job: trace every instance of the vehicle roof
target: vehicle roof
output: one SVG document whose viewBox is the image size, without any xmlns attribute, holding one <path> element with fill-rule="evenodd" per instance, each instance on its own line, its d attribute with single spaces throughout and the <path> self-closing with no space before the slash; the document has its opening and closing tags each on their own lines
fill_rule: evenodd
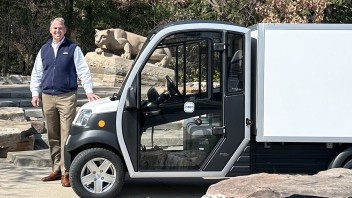
<svg viewBox="0 0 352 198">
<path fill-rule="evenodd" d="M 178 21 L 170 22 L 164 25 L 158 27 L 152 32 L 157 32 L 161 31 L 161 30 L 171 26 L 181 25 L 188 24 L 204 23 L 215 24 L 233 25 L 244 27 L 246 27 L 245 26 L 233 23 L 233 22 L 224 21 L 218 20 L 182 20 Z"/>
</svg>

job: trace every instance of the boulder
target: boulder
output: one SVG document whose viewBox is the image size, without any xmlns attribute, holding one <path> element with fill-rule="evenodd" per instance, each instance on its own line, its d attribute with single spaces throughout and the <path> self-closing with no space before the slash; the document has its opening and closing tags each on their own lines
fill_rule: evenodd
<svg viewBox="0 0 352 198">
<path fill-rule="evenodd" d="M 150 170 L 155 169 L 165 169 L 165 161 L 169 152 L 167 151 L 160 150 L 156 151 L 148 150 L 146 151 L 142 151 L 141 154 L 141 168 L 144 169 Z"/>
<path fill-rule="evenodd" d="M 105 52 L 102 54 L 98 54 L 95 52 L 88 52 L 85 57 L 90 69 L 93 78 L 94 86 L 107 86 L 120 87 L 125 77 L 131 68 L 134 60 L 125 59 L 117 55 L 112 54 Z M 143 82 L 149 82 L 145 85 L 165 85 L 166 81 L 164 76 L 168 75 L 173 78 L 174 74 L 174 71 L 167 68 L 163 68 L 147 63 L 147 67 L 144 69 L 142 74 Z"/>
<path fill-rule="evenodd" d="M 26 117 L 23 108 L 15 107 L 0 107 L 0 120 L 13 120 L 22 121 L 26 121 Z"/>
<path fill-rule="evenodd" d="M 30 122 L 32 126 L 36 132 L 37 133 L 41 134 L 43 133 L 47 133 L 47 128 L 46 130 L 45 122 L 42 120 L 30 120 Z"/>
<path fill-rule="evenodd" d="M 182 168 L 192 168 L 199 167 L 207 156 L 207 153 L 203 151 L 197 150 L 185 150 L 187 151 L 182 151 L 169 153 L 165 162 L 166 167 L 170 167 L 174 166 Z"/>
<path fill-rule="evenodd" d="M 14 101 L 10 100 L 3 100 L 1 101 L 0 102 L 0 107 L 16 107 L 17 105 Z"/>
<path fill-rule="evenodd" d="M 26 76 L 18 75 L 10 75 L 9 74 L 8 79 L 9 84 L 29 84 L 30 82 L 30 77 Z"/>
<path fill-rule="evenodd" d="M 0 157 L 6 157 L 8 152 L 19 151 L 33 150 L 34 148 L 35 136 L 34 138 L 33 134 L 38 133 L 42 133 L 46 132 L 44 121 L 33 121 L 29 122 L 26 117 L 23 108 L 15 107 L 0 107 Z"/>
<path fill-rule="evenodd" d="M 7 152 L 18 151 L 33 150 L 34 148 L 34 137 L 33 135 L 35 131 L 31 125 L 31 123 L 26 121 L 12 120 L 0 120 L 0 157 L 3 157 L 2 158 L 7 156 Z"/>
<path fill-rule="evenodd" d="M 21 84 L 29 84 L 30 82 L 30 76 L 13 75 L 8 75 L 10 76 L 0 76 L 0 85 L 4 85 Z"/>
<path fill-rule="evenodd" d="M 207 155 L 204 151 L 195 150 L 183 151 L 177 151 L 163 150 L 158 147 L 154 147 L 156 148 L 146 150 L 141 152 L 141 168 L 146 169 L 153 170 L 151 169 L 166 170 L 174 169 L 197 168 L 203 161 Z"/>
<path fill-rule="evenodd" d="M 352 197 L 352 169 L 337 168 L 320 172 L 314 175 L 300 175 L 278 174 L 272 174 L 262 173 L 245 176 L 240 176 L 221 181 L 209 187 L 206 193 L 202 198 L 223 198 L 227 197 L 246 198 L 264 198 L 268 197 L 273 198 L 300 197 L 334 197 L 345 198 Z"/>
</svg>

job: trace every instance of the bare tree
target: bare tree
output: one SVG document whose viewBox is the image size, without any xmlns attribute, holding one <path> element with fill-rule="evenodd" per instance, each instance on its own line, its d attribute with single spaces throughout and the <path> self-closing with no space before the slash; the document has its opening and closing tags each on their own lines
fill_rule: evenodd
<svg viewBox="0 0 352 198">
<path fill-rule="evenodd" d="M 263 18 L 262 22 L 279 23 L 309 23 L 307 22 L 321 23 L 324 18 L 324 11 L 327 4 L 326 0 L 294 0 L 290 1 L 282 0 L 268 0 L 264 2 L 266 3 L 258 2 L 256 8 L 257 13 Z"/>
</svg>

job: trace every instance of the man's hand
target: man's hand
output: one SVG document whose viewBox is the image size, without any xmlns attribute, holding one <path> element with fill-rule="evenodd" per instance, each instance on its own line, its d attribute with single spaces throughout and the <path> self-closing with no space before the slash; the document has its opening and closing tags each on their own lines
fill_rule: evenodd
<svg viewBox="0 0 352 198">
<path fill-rule="evenodd" d="M 40 101 L 39 96 L 34 96 L 33 95 L 32 100 L 31 102 L 34 107 L 39 107 L 39 103 Z"/>
<path fill-rule="evenodd" d="M 89 102 L 99 99 L 101 98 L 99 96 L 94 94 L 95 93 L 88 93 L 86 94 Z"/>
</svg>

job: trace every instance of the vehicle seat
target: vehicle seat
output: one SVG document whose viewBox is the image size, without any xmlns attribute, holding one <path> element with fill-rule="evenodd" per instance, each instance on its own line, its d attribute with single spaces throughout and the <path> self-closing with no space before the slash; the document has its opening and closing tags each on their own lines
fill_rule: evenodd
<svg viewBox="0 0 352 198">
<path fill-rule="evenodd" d="M 150 87 L 147 93 L 148 102 L 146 106 L 148 107 L 152 106 L 156 106 L 157 105 L 158 97 L 159 99 L 159 94 L 155 88 L 156 87 Z"/>
</svg>

